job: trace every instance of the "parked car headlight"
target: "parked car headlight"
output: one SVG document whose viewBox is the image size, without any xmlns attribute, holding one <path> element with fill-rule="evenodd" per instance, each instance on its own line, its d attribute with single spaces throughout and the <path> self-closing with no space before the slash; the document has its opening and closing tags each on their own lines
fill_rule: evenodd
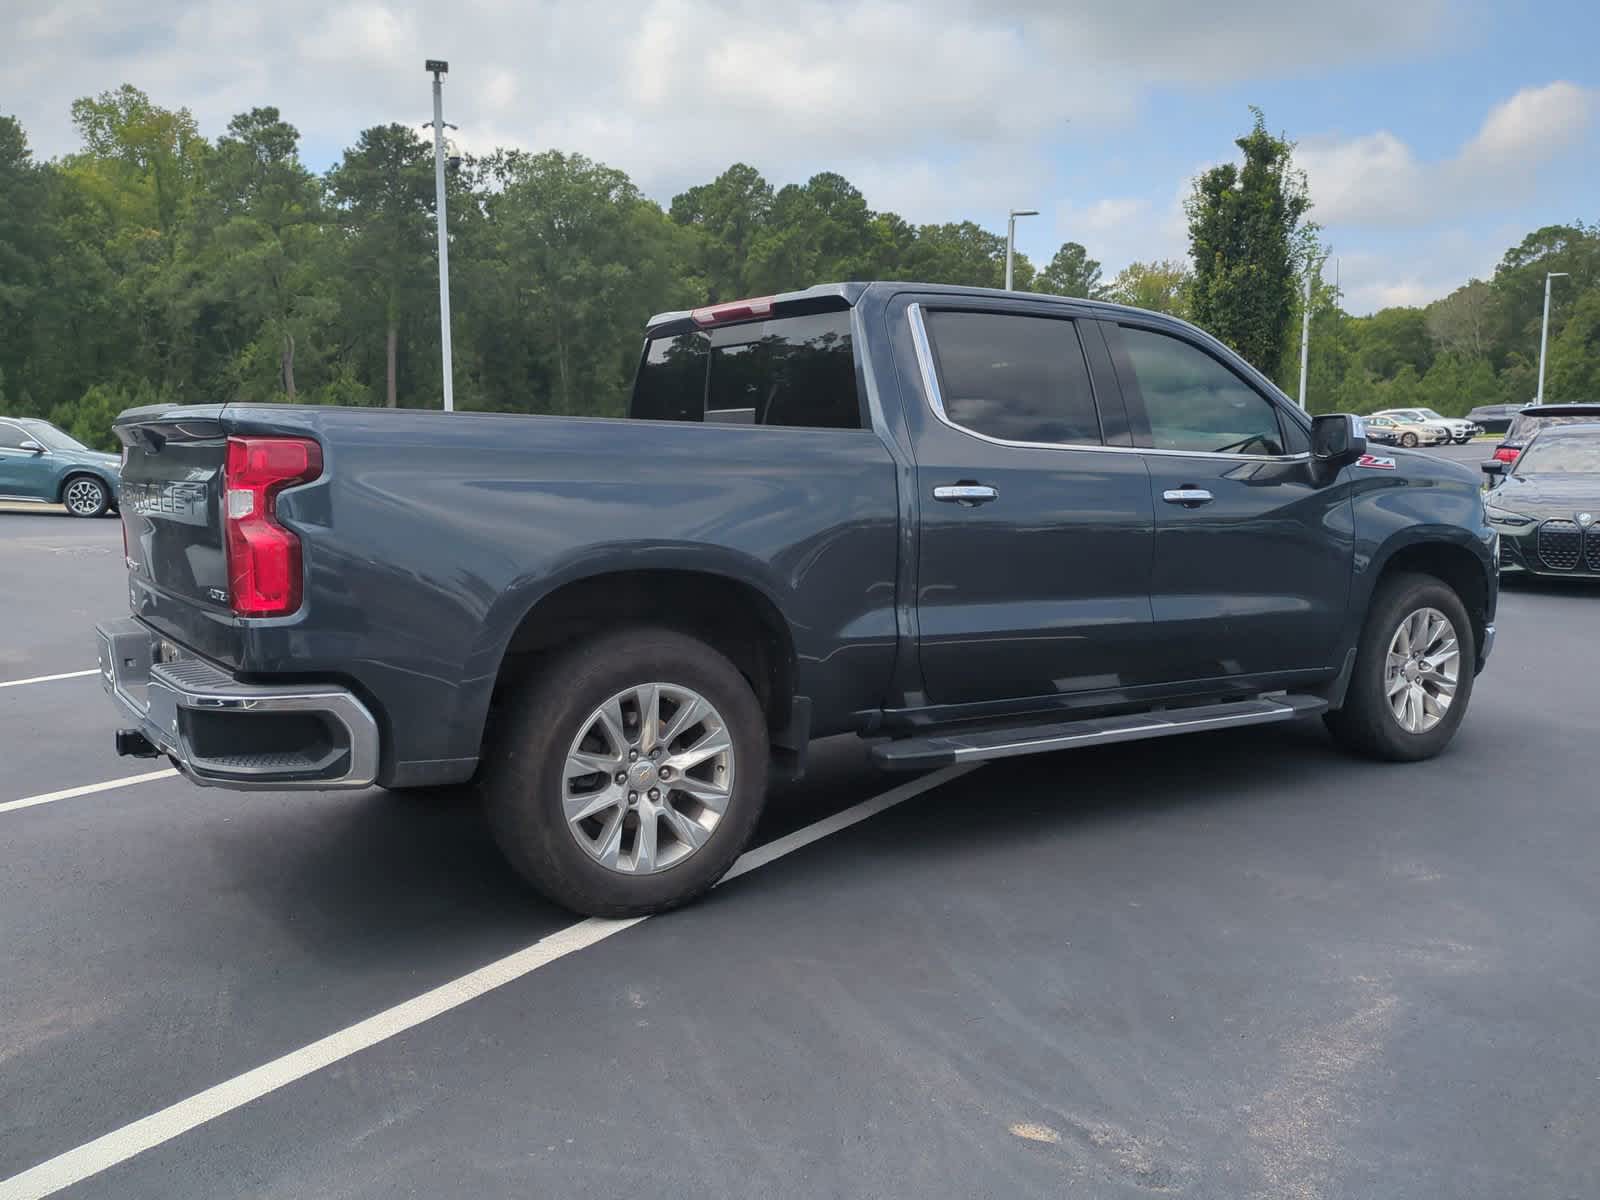
<svg viewBox="0 0 1600 1200">
<path fill-rule="evenodd" d="M 1524 527 L 1533 523 L 1533 518 L 1500 507 L 1490 501 L 1485 501 L 1485 507 L 1486 515 L 1491 523 L 1514 528 Z"/>
</svg>

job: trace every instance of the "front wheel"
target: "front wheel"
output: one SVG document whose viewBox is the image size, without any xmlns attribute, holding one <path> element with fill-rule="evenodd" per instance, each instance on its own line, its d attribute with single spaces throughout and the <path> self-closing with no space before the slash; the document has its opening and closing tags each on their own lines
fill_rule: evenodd
<svg viewBox="0 0 1600 1200">
<path fill-rule="evenodd" d="M 1358 648 L 1356 662 L 1342 708 L 1324 718 L 1338 743 L 1367 756 L 1393 761 L 1414 761 L 1435 756 L 1450 741 L 1464 716 L 1472 690 L 1476 657 L 1475 634 L 1465 607 L 1454 590 L 1434 576 L 1406 573 L 1383 580 L 1374 596 Z"/>
<path fill-rule="evenodd" d="M 96 518 L 104 515 L 109 509 L 109 496 L 105 487 L 99 480 L 89 476 L 78 476 L 69 480 L 64 490 L 62 502 L 72 516 L 84 518 Z"/>
<path fill-rule="evenodd" d="M 1400 439 L 1400 444 L 1407 448 L 1414 448 L 1418 446 L 1419 442 L 1418 436 L 1414 433 L 1409 432 L 1402 435 Z"/>
<path fill-rule="evenodd" d="M 682 904 L 709 889 L 731 867 L 753 833 L 765 799 L 768 747 L 764 713 L 749 684 L 733 664 L 707 644 L 669 630 L 639 629 L 601 636 L 543 665 L 514 702 L 485 771 L 486 802 L 497 843 L 520 874 L 549 899 L 580 914 L 611 917 L 643 916 Z"/>
</svg>

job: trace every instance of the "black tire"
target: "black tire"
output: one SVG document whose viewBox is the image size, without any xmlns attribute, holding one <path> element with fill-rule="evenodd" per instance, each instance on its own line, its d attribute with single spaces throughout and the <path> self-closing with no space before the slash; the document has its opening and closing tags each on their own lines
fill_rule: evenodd
<svg viewBox="0 0 1600 1200">
<path fill-rule="evenodd" d="M 1414 433 L 1406 432 L 1400 436 L 1400 443 L 1403 447 L 1410 448 L 1414 448 L 1418 446 L 1419 442 L 1418 436 Z"/>
<path fill-rule="evenodd" d="M 1359 643 L 1356 661 L 1342 709 L 1325 715 L 1325 723 L 1340 746 L 1365 756 L 1390 761 L 1416 761 L 1436 756 L 1448 744 L 1466 713 L 1473 687 L 1476 658 L 1476 635 L 1467 612 L 1457 593 L 1436 576 L 1400 572 L 1381 581 L 1373 598 Z M 1404 729 L 1391 708 L 1385 694 L 1385 665 L 1390 644 L 1403 619 L 1428 606 L 1444 614 L 1455 628 L 1460 653 L 1456 693 L 1442 720 L 1429 731 L 1414 733 Z"/>
<path fill-rule="evenodd" d="M 110 508 L 110 493 L 103 481 L 93 475 L 79 474 L 67 477 L 63 485 L 61 500 L 70 515 L 87 519 L 98 518 L 106 515 Z"/>
<path fill-rule="evenodd" d="M 569 910 L 589 916 L 624 917 L 656 913 L 685 903 L 706 892 L 733 864 L 752 836 L 765 801 L 769 747 L 764 713 L 749 683 L 729 660 L 705 643 L 675 632 L 657 629 L 634 629 L 596 637 L 543 664 L 513 699 L 482 772 L 487 809 L 495 840 L 517 871 L 545 897 Z M 624 689 L 650 682 L 671 683 L 695 690 L 720 713 L 733 749 L 733 787 L 726 807 L 706 841 L 683 860 L 652 874 L 626 874 L 603 866 L 580 846 L 563 813 L 563 770 L 568 749 L 596 709 Z"/>
</svg>

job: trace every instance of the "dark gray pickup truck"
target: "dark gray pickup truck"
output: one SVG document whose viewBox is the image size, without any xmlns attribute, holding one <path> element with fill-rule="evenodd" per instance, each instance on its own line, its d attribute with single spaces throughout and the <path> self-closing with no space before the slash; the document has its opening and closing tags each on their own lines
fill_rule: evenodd
<svg viewBox="0 0 1600 1200">
<path fill-rule="evenodd" d="M 1359 417 L 1309 417 L 1214 339 L 1169 317 L 1092 302 L 904 283 L 844 284 L 655 318 L 647 329 L 628 420 L 242 405 L 136 409 L 119 418 L 130 617 L 98 629 L 104 683 L 132 720 L 118 738 L 122 753 L 169 756 L 195 783 L 236 788 L 420 787 L 480 779 L 500 845 L 532 883 L 561 904 L 591 914 L 647 913 L 702 893 L 732 864 L 756 826 L 770 772 L 799 773 L 811 738 L 848 731 L 872 737 L 882 767 L 906 769 L 1322 715 L 1341 744 L 1393 761 L 1431 757 L 1454 735 L 1494 639 L 1496 548 L 1474 472 L 1415 453 L 1368 454 Z"/>
</svg>

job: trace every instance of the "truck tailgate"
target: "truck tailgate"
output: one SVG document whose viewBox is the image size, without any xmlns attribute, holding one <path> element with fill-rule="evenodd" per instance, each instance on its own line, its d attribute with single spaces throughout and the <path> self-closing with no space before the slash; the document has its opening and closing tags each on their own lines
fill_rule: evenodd
<svg viewBox="0 0 1600 1200">
<path fill-rule="evenodd" d="M 226 441 L 219 405 L 188 409 L 134 410 L 121 416 L 113 427 L 124 447 L 120 508 L 126 544 L 131 606 L 135 613 L 197 649 L 224 657 L 216 637 L 218 621 L 230 623 L 228 570 L 220 518 Z"/>
</svg>

